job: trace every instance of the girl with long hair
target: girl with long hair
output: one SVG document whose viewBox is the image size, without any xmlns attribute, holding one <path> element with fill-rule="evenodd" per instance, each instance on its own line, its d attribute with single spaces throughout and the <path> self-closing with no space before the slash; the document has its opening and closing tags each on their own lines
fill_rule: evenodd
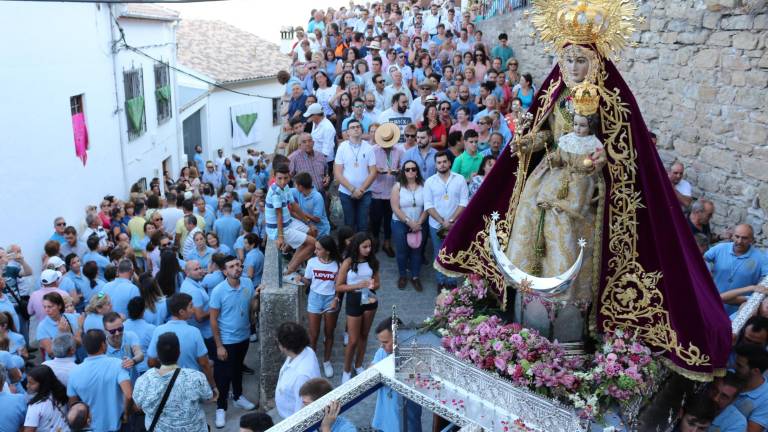
<svg viewBox="0 0 768 432">
<path fill-rule="evenodd" d="M 166 297 L 170 297 L 177 292 L 183 280 L 182 274 L 178 259 L 175 252 L 171 249 L 162 249 L 160 253 L 160 263 L 159 270 L 155 276 L 155 278 L 162 292 Z"/>
<path fill-rule="evenodd" d="M 315 241 L 315 256 L 308 261 L 302 281 L 305 285 L 309 285 L 309 291 L 307 305 L 310 347 L 316 351 L 322 321 L 324 328 L 324 346 L 323 367 L 326 378 L 331 378 L 334 373 L 331 363 L 331 357 L 340 301 L 336 295 L 335 282 L 338 274 L 341 257 L 334 239 L 329 236 L 323 236 Z"/>
<path fill-rule="evenodd" d="M 138 284 L 140 295 L 144 301 L 144 311 L 143 318 L 146 322 L 157 326 L 163 324 L 166 320 L 167 316 L 166 299 L 163 295 L 159 287 L 157 282 L 150 272 L 145 272 L 140 275 Z"/>
<path fill-rule="evenodd" d="M 58 292 L 51 292 L 44 295 L 42 302 L 46 316 L 38 325 L 36 334 L 36 338 L 47 360 L 53 358 L 52 342 L 55 337 L 60 334 L 70 333 L 75 339 L 79 346 L 81 342 L 78 319 L 79 315 L 72 313 L 65 313 L 65 303 L 63 298 Z"/>
<path fill-rule="evenodd" d="M 27 374 L 27 390 L 31 396 L 24 423 L 24 431 L 38 431 L 42 432 L 65 431 L 70 430 L 65 417 L 68 410 L 68 400 L 66 388 L 56 376 L 51 368 L 45 365 L 41 365 L 30 370 Z"/>
<path fill-rule="evenodd" d="M 424 227 L 427 217 L 427 213 L 424 209 L 423 179 L 418 166 L 414 161 L 410 160 L 403 164 L 397 178 L 397 182 L 393 186 L 390 201 L 393 213 L 392 220 L 392 235 L 395 248 L 399 275 L 398 288 L 405 290 L 408 270 L 410 270 L 411 283 L 416 291 L 422 291 L 422 286 L 419 277 L 421 262 L 421 243 L 416 247 L 408 243 L 408 235 L 413 236 L 420 232 L 422 237 L 425 232 Z"/>
<path fill-rule="evenodd" d="M 423 126 L 427 126 L 431 132 L 431 146 L 438 151 L 445 149 L 447 137 L 447 130 L 441 121 L 437 105 L 433 103 L 426 104 L 422 122 L 417 124 L 417 128 L 421 128 Z"/>
<path fill-rule="evenodd" d="M 336 292 L 348 292 L 346 304 L 347 326 L 349 341 L 345 349 L 344 364 L 344 371 L 342 377 L 342 384 L 352 378 L 352 365 L 354 359 L 355 369 L 358 374 L 363 372 L 363 361 L 369 333 L 378 305 L 378 301 L 374 293 L 380 286 L 379 263 L 375 255 L 372 251 L 372 240 L 368 233 L 360 232 L 353 236 L 348 248 L 348 256 L 343 262 L 339 271 L 336 287 Z"/>
</svg>

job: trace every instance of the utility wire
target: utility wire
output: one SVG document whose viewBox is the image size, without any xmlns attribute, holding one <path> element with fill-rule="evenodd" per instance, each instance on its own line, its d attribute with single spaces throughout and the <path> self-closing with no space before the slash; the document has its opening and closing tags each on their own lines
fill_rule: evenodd
<svg viewBox="0 0 768 432">
<path fill-rule="evenodd" d="M 120 44 L 121 47 L 160 63 L 179 73 L 181 73 L 195 79 L 225 91 L 245 96 L 272 100 L 274 98 L 266 96 L 244 92 L 232 89 L 215 82 L 207 80 L 199 76 L 171 65 L 167 62 L 156 58 L 138 48 L 133 47 L 127 43 L 124 31 L 110 9 L 110 13 L 120 33 L 120 38 L 117 42 L 116 40 L 114 50 Z M 69 0 L 73 2 L 78 0 Z"/>
</svg>

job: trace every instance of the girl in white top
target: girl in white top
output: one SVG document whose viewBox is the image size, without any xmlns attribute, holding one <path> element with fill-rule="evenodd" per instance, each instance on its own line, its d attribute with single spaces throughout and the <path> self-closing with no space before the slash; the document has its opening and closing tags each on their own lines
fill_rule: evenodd
<svg viewBox="0 0 768 432">
<path fill-rule="evenodd" d="M 323 108 L 324 114 L 330 119 L 335 120 L 335 114 L 331 102 L 331 98 L 337 94 L 337 86 L 333 85 L 330 85 L 329 79 L 324 71 L 319 71 L 315 74 L 314 83 L 314 94 L 316 97 L 318 102 Z"/>
<path fill-rule="evenodd" d="M 345 350 L 344 367 L 342 378 L 342 384 L 350 379 L 353 359 L 355 360 L 355 368 L 358 374 L 364 370 L 362 366 L 369 332 L 378 306 L 378 301 L 373 293 L 380 288 L 379 263 L 372 251 L 372 241 L 367 232 L 359 232 L 352 237 L 348 249 L 347 257 L 342 263 L 337 280 L 336 288 L 337 292 L 347 292 L 346 309 L 349 340 Z"/>
<path fill-rule="evenodd" d="M 428 213 L 424 211 L 424 195 L 423 180 L 418 166 L 415 161 L 409 160 L 404 163 L 397 178 L 398 182 L 393 185 L 390 202 L 393 213 L 392 218 L 392 235 L 395 246 L 399 274 L 398 289 L 405 289 L 407 278 L 407 269 L 411 270 L 411 281 L 417 292 L 422 290 L 419 275 L 421 263 L 421 255 L 420 248 L 410 248 L 407 242 L 407 236 L 409 232 L 422 232 L 422 237 L 426 234 L 422 229 Z"/>
<path fill-rule="evenodd" d="M 336 289 L 335 285 L 341 259 L 337 246 L 333 238 L 329 236 L 323 236 L 315 241 L 315 256 L 308 261 L 302 282 L 310 288 L 307 305 L 310 346 L 315 353 L 320 330 L 321 320 L 324 321 L 324 354 L 323 369 L 327 378 L 331 378 L 334 373 L 330 362 L 339 307 L 339 301 L 336 295 Z"/>
<path fill-rule="evenodd" d="M 68 400 L 65 387 L 58 379 L 50 367 L 42 365 L 31 369 L 27 375 L 29 393 L 32 397 L 29 403 L 24 423 L 24 431 L 57 432 L 62 431 L 66 432 L 70 430 L 66 421 L 67 405 Z"/>
</svg>

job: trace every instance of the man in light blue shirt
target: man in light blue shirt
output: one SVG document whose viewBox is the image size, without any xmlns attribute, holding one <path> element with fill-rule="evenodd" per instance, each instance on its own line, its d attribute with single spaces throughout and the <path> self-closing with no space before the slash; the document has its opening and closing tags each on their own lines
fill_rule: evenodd
<svg viewBox="0 0 768 432">
<path fill-rule="evenodd" d="M 186 261 L 185 270 L 186 277 L 181 286 L 180 292 L 190 296 L 192 303 L 192 313 L 188 319 L 188 323 L 199 330 L 211 357 L 215 351 L 215 345 L 213 341 L 209 315 L 209 294 L 203 286 L 201 282 L 205 271 L 197 260 Z"/>
<path fill-rule="evenodd" d="M 54 240 L 58 242 L 62 245 L 66 243 L 66 240 L 64 236 L 64 232 L 66 228 L 66 220 L 62 217 L 57 217 L 54 221 L 54 232 L 49 240 Z"/>
<path fill-rule="evenodd" d="M 423 127 L 417 131 L 416 136 L 417 146 L 406 151 L 403 156 L 402 161 L 404 163 L 410 160 L 415 162 L 418 166 L 423 179 L 427 179 L 437 172 L 435 160 L 436 150 L 430 146 L 431 140 L 431 132 L 428 127 Z"/>
<path fill-rule="evenodd" d="M 138 377 L 137 366 L 143 362 L 146 354 L 142 351 L 140 339 L 134 332 L 126 330 L 123 324 L 123 318 L 117 313 L 113 311 L 105 315 L 103 319 L 104 330 L 107 337 L 107 346 L 106 355 L 121 360 L 122 367 L 128 371 L 132 385 Z"/>
<path fill-rule="evenodd" d="M 99 251 L 99 240 L 98 236 L 91 236 L 86 241 L 89 251 L 82 256 L 82 264 L 83 266 L 89 262 L 92 261 L 96 262 L 99 270 L 99 278 L 103 280 L 104 278 L 104 270 L 110 263 L 109 259 L 102 255 Z"/>
<path fill-rule="evenodd" d="M 397 432 L 401 430 L 403 414 L 402 409 L 402 396 L 387 386 L 384 386 L 377 391 L 377 400 L 372 422 L 373 428 L 389 432 Z M 373 364 L 377 363 L 391 354 L 393 349 L 392 326 L 392 318 L 388 317 L 376 326 L 376 333 L 381 346 L 374 355 Z M 406 402 L 407 431 L 421 432 L 421 407 L 407 399 Z"/>
<path fill-rule="evenodd" d="M 734 296 L 727 294 L 729 291 L 755 285 L 768 275 L 768 257 L 753 246 L 754 238 L 754 231 L 748 223 L 735 226 L 731 242 L 719 243 L 705 252 L 704 258 L 710 268 L 715 283 L 725 303 L 726 312 L 730 315 L 738 310 L 738 305 L 747 300 L 745 295 Z"/>
<path fill-rule="evenodd" d="M 177 363 L 179 367 L 187 368 L 202 371 L 205 375 L 209 384 L 214 392 L 217 391 L 215 384 L 207 349 L 200 331 L 196 328 L 188 324 L 188 320 L 194 315 L 192 297 L 185 293 L 176 293 L 168 301 L 168 307 L 172 317 L 167 323 L 159 326 L 154 331 L 148 348 L 149 365 L 153 367 L 160 367 L 157 350 L 157 340 L 163 333 L 174 333 L 178 337 L 180 350 L 179 358 Z"/>
<path fill-rule="evenodd" d="M 131 260 L 123 259 L 118 264 L 117 270 L 118 276 L 113 281 L 106 283 L 102 289 L 102 292 L 110 297 L 112 305 L 112 310 L 125 316 L 127 315 L 127 307 L 128 303 L 133 297 L 140 296 L 139 288 L 131 281 L 134 270 Z"/>
<path fill-rule="evenodd" d="M 245 276 L 250 279 L 255 287 L 258 287 L 261 283 L 264 264 L 264 255 L 258 247 L 260 240 L 256 234 L 250 233 L 245 235 L 244 243 L 245 259 L 243 264 Z"/>
<path fill-rule="evenodd" d="M 76 366 L 70 373 L 67 385 L 67 393 L 71 405 L 78 401 L 82 401 L 90 408 L 92 429 L 96 431 L 119 431 L 126 412 L 130 409 L 132 402 L 132 388 L 128 371 L 123 368 L 120 360 L 106 356 L 107 345 L 105 333 L 100 330 L 90 330 L 83 336 L 83 344 L 89 355 L 82 364 Z"/>
<path fill-rule="evenodd" d="M 232 215 L 232 210 L 233 208 L 231 203 L 225 203 L 221 209 L 222 215 L 214 223 L 214 231 L 218 236 L 219 242 L 233 249 L 236 240 L 240 234 L 241 228 L 241 222 Z"/>
<path fill-rule="evenodd" d="M 746 343 L 735 346 L 736 361 L 735 370 L 737 376 L 744 384 L 739 395 L 734 403 L 736 407 L 747 420 L 748 431 L 765 431 L 768 426 L 768 384 L 763 375 L 768 367 L 768 354 L 764 347 Z"/>
<path fill-rule="evenodd" d="M 1 391 L 6 382 L 7 367 L 0 362 L 0 404 L 3 413 L 0 417 L 0 431 L 8 432 L 21 430 L 24 423 L 27 407 L 27 402 L 24 394 L 17 394 Z"/>
<path fill-rule="evenodd" d="M 313 181 L 310 173 L 297 173 L 293 179 L 295 187 L 291 191 L 293 198 L 301 209 L 309 219 L 310 226 L 315 226 L 318 232 L 317 237 L 325 236 L 330 234 L 330 224 L 326 214 L 323 196 L 313 187 Z"/>
<path fill-rule="evenodd" d="M 719 413 L 712 423 L 709 430 L 711 432 L 743 432 L 747 430 L 747 420 L 733 404 L 743 387 L 743 383 L 739 380 L 734 372 L 729 371 L 724 377 L 716 377 L 709 386 L 709 395 L 717 405 Z"/>
<path fill-rule="evenodd" d="M 215 222 L 216 217 L 213 208 L 207 205 L 205 199 L 202 197 L 198 197 L 195 203 L 195 208 L 193 214 L 201 216 L 205 220 L 205 224 L 204 231 L 209 232 L 213 230 L 213 226 Z"/>
<path fill-rule="evenodd" d="M 251 305 L 254 294 L 254 288 L 250 279 L 242 278 L 242 265 L 239 259 L 230 256 L 224 259 L 223 266 L 223 273 L 227 278 L 214 288 L 210 296 L 210 322 L 216 349 L 216 356 L 214 360 L 214 376 L 220 395 L 228 395 L 231 386 L 235 405 L 246 410 L 252 410 L 257 406 L 244 397 L 242 383 L 243 363 L 249 346 Z M 218 397 L 215 423 L 217 427 L 223 427 L 226 422 L 225 415 L 227 408 L 227 397 Z"/>
</svg>

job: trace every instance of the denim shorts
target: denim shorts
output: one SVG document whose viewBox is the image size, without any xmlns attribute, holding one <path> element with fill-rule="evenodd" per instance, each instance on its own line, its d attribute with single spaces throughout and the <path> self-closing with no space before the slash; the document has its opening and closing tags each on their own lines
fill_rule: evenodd
<svg viewBox="0 0 768 432">
<path fill-rule="evenodd" d="M 308 297 L 307 306 L 307 310 L 309 313 L 320 314 L 326 312 L 330 309 L 334 299 L 336 298 L 336 294 L 325 295 L 319 294 L 315 292 L 310 290 Z"/>
</svg>

